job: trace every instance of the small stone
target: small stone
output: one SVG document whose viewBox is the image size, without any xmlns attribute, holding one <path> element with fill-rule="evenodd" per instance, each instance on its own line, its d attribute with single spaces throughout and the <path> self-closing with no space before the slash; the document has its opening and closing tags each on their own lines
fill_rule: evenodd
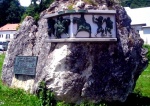
<svg viewBox="0 0 150 106">
<path fill-rule="evenodd" d="M 83 9 L 85 5 L 85 4 L 86 3 L 81 0 L 77 2 L 75 6 L 77 9 Z"/>
<path fill-rule="evenodd" d="M 85 7 L 85 9 L 94 9 L 94 6 L 86 4 Z"/>
</svg>

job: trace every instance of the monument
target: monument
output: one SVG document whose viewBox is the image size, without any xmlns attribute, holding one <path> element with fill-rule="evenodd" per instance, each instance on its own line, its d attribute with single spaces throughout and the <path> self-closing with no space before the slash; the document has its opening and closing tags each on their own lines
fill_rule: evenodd
<svg viewBox="0 0 150 106">
<path fill-rule="evenodd" d="M 130 26 L 131 20 L 128 16 L 124 8 L 111 0 L 95 0 L 96 5 L 92 5 L 82 0 L 77 0 L 73 2 L 72 0 L 55 0 L 50 6 L 49 8 L 44 11 L 40 14 L 40 20 L 38 21 L 38 25 L 36 25 L 34 19 L 29 16 L 25 18 L 20 27 L 13 40 L 9 44 L 4 63 L 2 73 L 2 78 L 3 82 L 11 87 L 16 87 L 24 89 L 31 92 L 31 93 L 35 93 L 39 86 L 39 82 L 44 81 L 46 82 L 46 86 L 53 91 L 57 99 L 60 100 L 73 103 L 80 102 L 83 100 L 98 102 L 102 100 L 109 101 L 119 101 L 124 102 L 129 94 L 133 91 L 136 81 L 148 63 L 147 59 L 145 56 L 146 52 L 144 48 L 142 48 L 144 42 L 141 38 L 139 34 L 134 31 Z M 15 63 L 16 59 L 20 56 L 26 56 L 37 57 L 37 65 L 35 65 L 36 61 L 31 62 L 23 59 L 28 65 L 26 69 L 28 70 L 30 66 L 29 64 L 34 64 L 32 68 L 36 70 L 34 72 L 32 69 L 32 75 L 28 74 L 31 72 L 21 72 L 22 68 L 16 71 L 15 66 L 20 67 L 18 62 Z M 71 5 L 73 5 L 73 10 L 66 9 Z"/>
</svg>

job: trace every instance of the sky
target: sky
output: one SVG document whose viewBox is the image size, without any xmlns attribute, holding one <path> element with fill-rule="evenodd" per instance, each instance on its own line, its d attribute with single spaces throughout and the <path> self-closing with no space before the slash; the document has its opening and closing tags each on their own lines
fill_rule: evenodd
<svg viewBox="0 0 150 106">
<path fill-rule="evenodd" d="M 31 2 L 31 0 L 19 0 L 21 5 L 24 6 L 29 6 Z"/>
</svg>

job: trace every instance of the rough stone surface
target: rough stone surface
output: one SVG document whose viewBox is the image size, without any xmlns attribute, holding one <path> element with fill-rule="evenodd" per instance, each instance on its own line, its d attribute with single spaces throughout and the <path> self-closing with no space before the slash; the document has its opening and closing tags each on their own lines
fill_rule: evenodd
<svg viewBox="0 0 150 106">
<path fill-rule="evenodd" d="M 113 9 L 117 10 L 116 20 L 117 30 L 117 37 L 118 41 L 113 43 L 101 43 L 103 42 L 91 43 L 48 43 L 44 41 L 48 38 L 48 25 L 47 20 L 42 18 L 43 14 L 50 12 L 54 12 L 60 8 L 62 4 L 68 4 L 73 2 L 73 0 L 68 1 L 66 0 L 57 0 L 45 11 L 41 13 L 41 17 L 38 23 L 38 27 L 35 23 L 32 17 L 27 17 L 23 22 L 13 41 L 9 45 L 3 67 L 2 78 L 3 82 L 13 87 L 20 87 L 24 89 L 33 92 L 37 91 L 39 82 L 43 80 L 46 82 L 48 88 L 53 90 L 55 94 L 57 99 L 66 101 L 67 102 L 79 102 L 83 100 L 88 100 L 96 102 L 103 100 L 110 101 L 125 101 L 127 97 L 133 90 L 137 79 L 147 65 L 147 60 L 145 56 L 146 52 L 142 47 L 144 42 L 136 32 L 130 26 L 131 20 L 126 13 L 123 7 L 112 3 L 107 0 L 94 0 L 97 4 L 97 9 Z M 35 77 L 19 75 L 14 75 L 13 71 L 14 65 L 14 58 L 19 55 L 24 56 L 38 56 L 38 60 Z M 87 8 L 87 6 L 92 4 L 86 4 L 82 8 Z M 78 0 L 73 7 L 76 7 Z"/>
</svg>

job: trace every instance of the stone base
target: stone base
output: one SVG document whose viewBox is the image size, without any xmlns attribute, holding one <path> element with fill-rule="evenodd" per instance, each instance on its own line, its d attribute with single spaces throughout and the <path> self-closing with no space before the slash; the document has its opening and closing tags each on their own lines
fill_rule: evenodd
<svg viewBox="0 0 150 106">
<path fill-rule="evenodd" d="M 47 39 L 46 42 L 113 42 L 117 41 L 117 38 L 67 38 L 63 39 Z"/>
</svg>

